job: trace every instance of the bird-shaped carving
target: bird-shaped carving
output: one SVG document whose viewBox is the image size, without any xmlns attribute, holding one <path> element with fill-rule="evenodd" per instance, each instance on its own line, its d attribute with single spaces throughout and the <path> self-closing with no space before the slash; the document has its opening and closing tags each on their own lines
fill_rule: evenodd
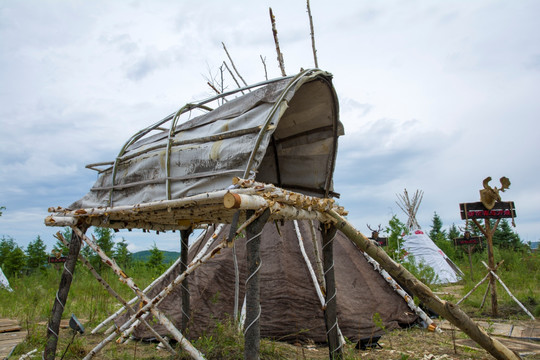
<svg viewBox="0 0 540 360">
<path fill-rule="evenodd" d="M 480 198 L 482 203 L 488 210 L 492 209 L 497 201 L 501 201 L 501 198 L 499 194 L 499 190 L 503 192 L 509 188 L 510 184 L 510 180 L 506 177 L 501 177 L 500 180 L 501 186 L 499 189 L 496 187 L 492 188 L 488 183 L 493 179 L 490 177 L 488 177 L 483 180 L 483 187 L 485 188 L 480 190 Z"/>
</svg>

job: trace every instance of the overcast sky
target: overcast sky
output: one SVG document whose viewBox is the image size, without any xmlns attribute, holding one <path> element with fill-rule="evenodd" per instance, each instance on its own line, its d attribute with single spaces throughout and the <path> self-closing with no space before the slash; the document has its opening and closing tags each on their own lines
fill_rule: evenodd
<svg viewBox="0 0 540 360">
<path fill-rule="evenodd" d="M 459 202 L 477 202 L 483 178 L 508 176 L 512 183 L 502 200 L 514 200 L 517 209 L 516 230 L 524 241 L 540 240 L 540 190 L 538 185 L 540 144 L 540 1 L 333 1 L 311 0 L 320 68 L 333 73 L 346 135 L 340 139 L 334 189 L 341 194 L 340 204 L 350 211 L 349 219 L 364 233 L 369 233 L 365 225 L 386 225 L 393 214 L 407 220 L 395 203 L 397 193 L 419 189 L 425 192 L 417 221 L 428 230 L 435 210 L 446 226 L 463 224 L 459 216 Z M 7 207 L 0 219 L 0 236 L 11 236 L 24 247 L 39 234 L 51 250 L 57 228 L 46 228 L 43 223 L 49 206 L 66 206 L 86 194 L 96 179 L 96 173 L 83 167 L 89 163 L 113 160 L 122 145 L 133 133 L 173 112 L 186 103 L 212 94 L 205 82 L 226 57 L 220 44 L 223 40 L 248 84 L 265 79 L 260 55 L 266 58 L 270 78 L 279 76 L 267 7 L 274 8 L 287 74 L 296 74 L 300 68 L 314 67 L 305 1 L 37 1 L 0 1 L 0 206 Z M 148 249 L 155 241 L 162 250 L 178 250 L 178 233 L 155 236 L 133 231 L 116 234 L 127 239 L 132 251 Z M 224 79 L 231 89 L 233 80 Z"/>
</svg>

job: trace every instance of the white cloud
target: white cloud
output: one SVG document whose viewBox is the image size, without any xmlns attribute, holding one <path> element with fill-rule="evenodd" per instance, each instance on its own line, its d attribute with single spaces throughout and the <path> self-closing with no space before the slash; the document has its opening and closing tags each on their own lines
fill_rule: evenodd
<svg viewBox="0 0 540 360">
<path fill-rule="evenodd" d="M 393 213 L 401 214 L 394 203 L 396 193 L 417 188 L 425 190 L 424 202 L 419 214 L 421 225 L 429 226 L 434 210 L 440 214 L 446 226 L 459 221 L 457 203 L 476 200 L 480 181 L 486 176 L 509 176 L 513 184 L 505 199 L 515 199 L 519 214 L 517 232 L 525 231 L 532 240 L 540 238 L 540 222 L 528 214 L 536 212 L 540 145 L 538 141 L 540 29 L 536 17 L 540 6 L 534 1 L 500 3 L 496 1 L 437 3 L 420 0 L 405 5 L 397 1 L 368 4 L 341 0 L 335 2 L 311 1 L 320 67 L 333 73 L 346 135 L 340 141 L 335 186 L 356 225 L 385 223 Z M 288 74 L 313 65 L 305 3 L 280 0 L 257 3 L 206 1 L 195 6 L 174 1 L 138 2 L 98 1 L 65 3 L 33 1 L 1 3 L 0 8 L 0 105 L 0 204 L 9 208 L 0 219 L 0 233 L 15 234 L 17 240 L 25 241 L 40 233 L 53 233 L 44 227 L 41 217 L 49 205 L 66 205 L 84 195 L 96 177 L 84 164 L 113 159 L 124 142 L 135 132 L 165 116 L 187 102 L 212 94 L 203 76 L 215 71 L 226 57 L 220 43 L 225 42 L 239 70 L 249 84 L 262 80 L 264 72 L 258 55 L 266 57 L 269 77 L 279 77 L 267 6 L 273 7 Z M 126 235 L 132 249 L 148 249 L 148 240 L 132 233 Z M 160 236 L 160 246 L 174 248 L 173 241 Z M 236 86 L 227 78 L 227 86 Z"/>
</svg>

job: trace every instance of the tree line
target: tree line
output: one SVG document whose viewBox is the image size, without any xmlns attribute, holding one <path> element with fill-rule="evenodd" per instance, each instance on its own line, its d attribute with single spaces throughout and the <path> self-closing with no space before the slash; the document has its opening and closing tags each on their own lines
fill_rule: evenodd
<svg viewBox="0 0 540 360">
<path fill-rule="evenodd" d="M 7 277 L 25 275 L 45 270 L 52 264 L 49 264 L 49 257 L 56 257 L 67 256 L 69 250 L 62 241 L 57 240 L 49 255 L 45 244 L 39 235 L 34 240 L 30 242 L 26 248 L 19 246 L 13 238 L 9 236 L 3 236 L 0 240 L 0 266 Z M 111 228 L 94 228 L 93 235 L 98 245 L 107 255 L 115 260 L 119 266 L 125 269 L 131 266 L 136 265 L 133 259 L 133 254 L 129 251 L 127 241 L 123 238 L 119 241 L 115 242 L 115 233 Z M 165 270 L 164 256 L 155 243 L 150 249 L 150 255 L 146 262 L 141 263 L 147 267 L 159 271 Z M 101 260 L 99 256 L 88 246 L 83 246 L 80 253 L 100 272 L 107 267 Z M 69 242 L 71 241 L 71 228 L 66 228 L 61 232 L 61 236 Z"/>
</svg>

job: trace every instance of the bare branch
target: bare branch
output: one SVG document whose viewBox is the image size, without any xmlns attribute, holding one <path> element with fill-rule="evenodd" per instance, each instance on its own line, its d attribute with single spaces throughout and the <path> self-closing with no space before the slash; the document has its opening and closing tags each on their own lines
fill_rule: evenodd
<svg viewBox="0 0 540 360">
<path fill-rule="evenodd" d="M 223 47 L 226 54 L 229 59 L 234 70 L 245 86 L 249 86 L 248 85 L 242 77 L 236 68 L 236 67 L 226 47 L 224 43 L 222 42 Z"/>
<path fill-rule="evenodd" d="M 265 78 L 267 81 L 268 79 L 266 64 L 266 57 L 263 58 L 261 54 L 260 57 L 260 58 L 262 62 L 264 68 Z"/>
<path fill-rule="evenodd" d="M 284 64 L 283 56 L 280 50 L 275 20 L 275 16 L 274 16 L 271 8 L 269 8 L 269 12 L 272 26 L 272 30 L 277 54 L 277 58 L 282 75 L 283 76 L 285 77 L 286 75 Z"/>
<path fill-rule="evenodd" d="M 316 56 L 317 51 L 315 45 L 314 29 L 309 0 L 306 0 L 307 4 L 307 11 L 308 13 L 311 33 L 312 51 L 313 49 L 314 63 L 316 68 L 318 68 L 318 64 L 317 55 Z"/>
<path fill-rule="evenodd" d="M 217 94 L 221 94 L 221 93 L 213 84 L 208 81 L 207 80 L 207 85 L 214 90 Z"/>
<path fill-rule="evenodd" d="M 237 80 L 233 73 L 230 69 L 225 61 L 223 63 L 231 76 L 235 82 L 239 89 L 240 87 L 241 89 L 241 86 Z M 241 91 L 242 94 L 245 94 L 243 93 L 245 92 Z"/>
</svg>

